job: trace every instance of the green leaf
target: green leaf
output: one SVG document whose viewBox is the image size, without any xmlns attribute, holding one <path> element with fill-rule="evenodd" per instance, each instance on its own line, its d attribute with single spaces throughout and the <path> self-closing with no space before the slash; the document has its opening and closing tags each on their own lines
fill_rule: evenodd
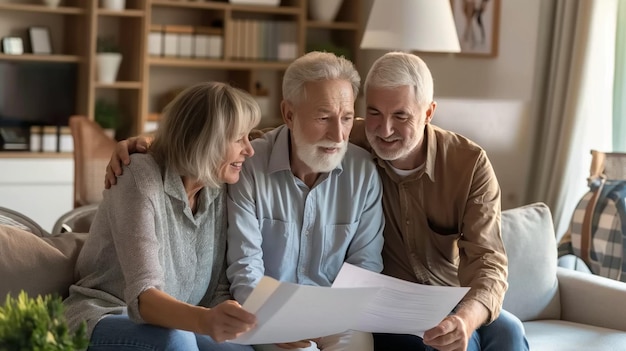
<svg viewBox="0 0 626 351">
<path fill-rule="evenodd" d="M 70 333 L 64 314 L 64 307 L 60 297 L 52 295 L 38 296 L 32 299 L 26 292 L 21 291 L 16 299 L 7 294 L 4 306 L 0 306 L 0 351 L 28 350 L 39 351 L 62 351 L 85 350 L 89 344 L 86 335 L 86 325 L 84 321 L 75 333 Z"/>
</svg>

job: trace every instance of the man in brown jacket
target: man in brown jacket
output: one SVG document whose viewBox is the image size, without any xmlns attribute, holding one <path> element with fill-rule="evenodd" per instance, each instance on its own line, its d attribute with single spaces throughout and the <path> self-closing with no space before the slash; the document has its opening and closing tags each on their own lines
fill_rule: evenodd
<svg viewBox="0 0 626 351">
<path fill-rule="evenodd" d="M 375 350 L 382 350 L 500 350 L 529 350 L 522 324 L 515 316 L 501 309 L 507 286 L 507 259 L 501 236 L 501 195 L 497 178 L 484 150 L 473 142 L 459 135 L 430 124 L 437 105 L 433 98 L 433 80 L 427 65 L 417 56 L 405 53 L 393 52 L 384 55 L 374 63 L 365 80 L 366 114 L 364 123 L 354 125 L 350 141 L 372 150 L 383 185 L 383 207 L 386 220 L 383 251 L 384 273 L 404 280 L 430 285 L 470 287 L 470 290 L 453 312 L 438 325 L 424 333 L 423 339 L 413 335 L 375 334 Z"/>
</svg>

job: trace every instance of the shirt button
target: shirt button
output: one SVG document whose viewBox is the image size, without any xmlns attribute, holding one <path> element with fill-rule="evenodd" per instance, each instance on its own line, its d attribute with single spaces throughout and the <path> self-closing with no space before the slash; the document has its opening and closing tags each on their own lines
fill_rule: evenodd
<svg viewBox="0 0 626 351">
<path fill-rule="evenodd" d="M 406 220 L 406 224 L 409 225 L 410 223 L 410 221 L 408 220 Z"/>
</svg>

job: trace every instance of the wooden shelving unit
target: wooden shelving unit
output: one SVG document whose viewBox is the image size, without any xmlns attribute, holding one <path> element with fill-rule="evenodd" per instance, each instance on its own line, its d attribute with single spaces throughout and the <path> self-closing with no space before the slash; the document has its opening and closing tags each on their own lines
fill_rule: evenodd
<svg viewBox="0 0 626 351">
<path fill-rule="evenodd" d="M 331 42 L 342 47 L 353 62 L 358 63 L 358 47 L 364 25 L 361 17 L 363 0 L 344 0 L 336 20 L 331 23 L 309 20 L 307 0 L 282 0 L 279 6 L 268 6 L 233 4 L 225 1 L 153 0 L 126 0 L 126 10 L 114 11 L 99 8 L 99 0 L 63 0 L 63 6 L 53 8 L 35 4 L 22 4 L 17 0 L 0 0 L 0 37 L 12 36 L 44 21 L 49 28 L 52 37 L 58 39 L 51 55 L 35 55 L 27 53 L 20 55 L 0 54 L 0 61 L 74 62 L 79 66 L 76 114 L 86 115 L 93 119 L 95 103 L 99 99 L 111 100 L 119 106 L 124 116 L 124 123 L 117 136 L 122 138 L 142 132 L 145 121 L 152 120 L 160 113 L 155 107 L 155 102 L 165 90 L 178 87 L 173 83 L 169 88 L 170 77 L 185 76 L 200 80 L 213 79 L 226 81 L 252 92 L 260 78 L 272 73 L 276 78 L 273 85 L 268 88 L 274 92 L 273 101 L 278 104 L 280 97 L 280 79 L 290 61 L 247 59 L 241 59 L 232 55 L 234 40 L 232 23 L 237 20 L 277 20 L 295 23 L 296 56 L 302 55 L 312 47 L 327 46 Z M 220 26 L 223 40 L 223 55 L 219 58 L 151 57 L 148 53 L 148 36 L 152 24 L 168 25 L 215 26 Z M 100 36 L 114 37 L 124 58 L 116 82 L 109 84 L 98 82 L 96 78 L 96 54 L 97 41 Z M 21 152 L 0 152 L 0 157 L 16 157 L 26 154 Z"/>
</svg>

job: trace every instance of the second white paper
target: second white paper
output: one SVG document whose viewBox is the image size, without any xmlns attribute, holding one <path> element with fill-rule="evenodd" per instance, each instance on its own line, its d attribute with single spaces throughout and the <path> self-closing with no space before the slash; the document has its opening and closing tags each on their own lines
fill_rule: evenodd
<svg viewBox="0 0 626 351">
<path fill-rule="evenodd" d="M 422 336 L 425 331 L 435 326 L 447 316 L 469 290 L 467 287 L 448 287 L 423 285 L 405 281 L 388 276 L 372 272 L 345 262 L 332 287 L 337 288 L 353 288 L 376 287 L 381 288 L 362 312 L 352 329 L 372 332 L 406 334 Z"/>
</svg>

